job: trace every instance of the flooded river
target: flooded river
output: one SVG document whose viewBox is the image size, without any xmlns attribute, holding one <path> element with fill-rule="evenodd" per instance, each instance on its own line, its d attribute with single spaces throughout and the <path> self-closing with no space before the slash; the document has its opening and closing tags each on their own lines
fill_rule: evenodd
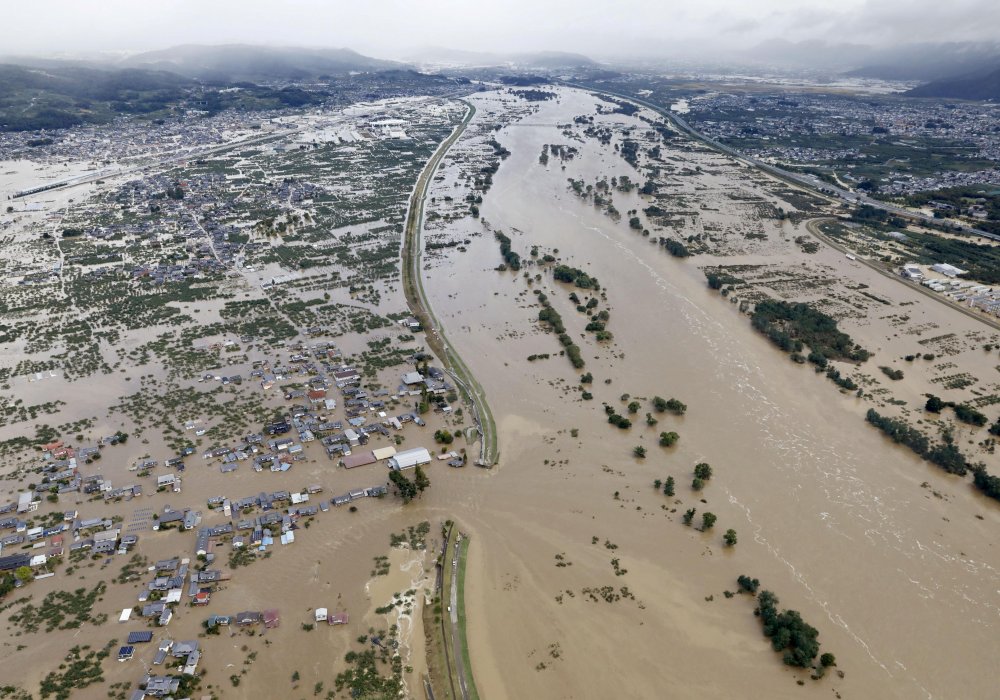
<svg viewBox="0 0 1000 700">
<path fill-rule="evenodd" d="M 790 697 L 839 695 L 858 698 L 984 698 L 996 696 L 990 668 L 999 648 L 1000 557 L 994 545 L 998 507 L 886 441 L 862 421 L 867 405 L 786 358 L 752 330 L 747 319 L 708 287 L 692 259 L 678 260 L 570 192 L 566 179 L 637 174 L 612 150 L 588 139 L 565 168 L 538 163 L 543 144 L 567 143 L 558 126 L 595 110 L 593 97 L 565 91 L 560 101 L 545 102 L 527 125 L 508 125 L 495 136 L 510 151 L 481 207 L 482 217 L 509 235 L 524 258 L 534 244 L 598 278 L 607 292 L 615 343 L 605 348 L 582 336 L 584 322 L 549 273 L 538 284 L 560 312 L 594 376 L 594 401 L 579 401 L 578 372 L 561 356 L 556 338 L 537 329 L 538 307 L 523 277 L 491 270 L 500 262 L 496 241 L 488 234 L 426 274 L 425 285 L 447 333 L 486 390 L 500 430 L 500 466 L 458 502 L 456 514 L 473 535 L 468 578 L 470 645 L 476 677 L 485 698 L 523 698 L 644 697 Z M 739 574 L 752 575 L 820 631 L 821 650 L 835 653 L 843 678 L 831 673 L 818 682 L 783 666 L 761 633 L 750 598 L 725 598 Z M 676 396 L 690 407 L 683 418 L 661 416 L 656 428 L 643 424 L 647 401 L 627 432 L 607 424 L 602 401 L 624 413 L 624 393 L 637 397 Z M 719 515 L 713 533 L 682 526 L 679 516 L 690 506 Z M 711 462 L 716 474 L 700 495 L 689 488 L 694 463 Z M 635 599 L 593 602 L 582 590 L 626 586 Z M 674 475 L 679 504 L 653 491 L 652 481 Z M 681 443 L 668 451 L 656 444 L 660 430 L 677 430 Z M 637 195 L 614 195 L 619 211 L 645 206 Z M 732 526 L 740 535 L 736 548 L 721 547 L 721 533 Z M 939 500 L 919 486 L 927 480 L 949 495 Z M 649 450 L 646 460 L 631 457 L 636 444 Z M 528 363 L 533 353 L 554 353 L 551 359 Z M 616 577 L 611 558 L 629 571 Z M 739 178 L 736 168 L 715 176 Z"/>
</svg>

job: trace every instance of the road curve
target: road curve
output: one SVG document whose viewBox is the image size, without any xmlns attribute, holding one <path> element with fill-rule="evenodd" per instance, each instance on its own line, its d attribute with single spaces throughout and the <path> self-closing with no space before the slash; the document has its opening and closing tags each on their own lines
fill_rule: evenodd
<svg viewBox="0 0 1000 700">
<path fill-rule="evenodd" d="M 475 114 L 475 107 L 466 102 L 468 110 L 463 120 L 446 140 L 442 142 L 430 159 L 418 178 L 410 198 L 407 212 L 402 251 L 402 272 L 404 293 L 410 310 L 424 329 L 427 343 L 444 365 L 445 369 L 458 386 L 470 405 L 480 438 L 480 455 L 477 465 L 491 468 L 498 460 L 496 426 L 484 392 L 472 373 L 445 337 L 442 325 L 435 316 L 423 288 L 420 266 L 421 254 L 421 231 L 423 223 L 423 214 L 427 191 L 433 176 L 445 154 L 461 135 Z"/>
</svg>

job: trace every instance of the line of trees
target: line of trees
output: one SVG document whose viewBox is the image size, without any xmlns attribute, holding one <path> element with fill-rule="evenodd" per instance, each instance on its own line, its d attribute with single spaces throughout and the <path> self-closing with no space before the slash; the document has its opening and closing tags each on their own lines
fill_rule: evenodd
<svg viewBox="0 0 1000 700">
<path fill-rule="evenodd" d="M 903 420 L 880 415 L 872 408 L 866 414 L 866 421 L 878 428 L 893 441 L 906 446 L 919 456 L 950 473 L 964 477 L 969 471 L 973 471 L 973 485 L 984 494 L 1000 501 L 1000 477 L 990 475 L 982 463 L 971 464 L 954 443 L 951 435 L 947 433 L 943 442 L 934 444 L 918 430 L 910 426 Z"/>
<path fill-rule="evenodd" d="M 511 247 L 512 240 L 500 231 L 495 231 L 495 238 L 499 241 L 501 253 L 507 267 L 516 272 L 520 270 L 521 266 L 521 262 L 519 254 L 513 251 Z"/>
<path fill-rule="evenodd" d="M 546 323 L 555 331 L 560 342 L 564 346 L 564 351 L 574 368 L 578 369 L 585 366 L 580 349 L 566 332 L 561 316 L 548 300 L 547 295 L 536 289 L 537 298 L 542 307 L 539 313 L 539 321 Z"/>
<path fill-rule="evenodd" d="M 761 619 L 763 634 L 770 639 L 774 651 L 783 653 L 782 659 L 786 665 L 804 668 L 811 667 L 819 652 L 818 630 L 804 621 L 800 613 L 794 610 L 779 611 L 779 598 L 771 591 L 763 590 L 757 595 L 760 584 L 760 580 L 741 574 L 736 580 L 740 592 L 757 596 L 757 606 L 753 613 Z M 820 658 L 815 678 L 820 677 L 825 669 L 836 665 L 836 659 L 832 653 L 824 653 Z"/>
<path fill-rule="evenodd" d="M 836 319 L 804 303 L 790 303 L 778 300 L 764 300 L 757 304 L 751 317 L 753 327 L 764 334 L 782 349 L 788 352 L 802 352 L 805 343 L 813 351 L 829 359 L 863 362 L 869 358 L 869 352 L 855 343 L 851 337 L 838 329 Z"/>
</svg>

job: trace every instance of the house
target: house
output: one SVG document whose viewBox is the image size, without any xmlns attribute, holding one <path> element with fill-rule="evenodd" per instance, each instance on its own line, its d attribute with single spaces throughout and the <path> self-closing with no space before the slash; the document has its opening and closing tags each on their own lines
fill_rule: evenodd
<svg viewBox="0 0 1000 700">
<path fill-rule="evenodd" d="M 239 613 L 235 616 L 236 624 L 239 626 L 247 626 L 259 624 L 263 618 L 261 612 L 251 611 L 244 611 Z"/>
<path fill-rule="evenodd" d="M 419 465 L 431 463 L 431 456 L 427 449 L 420 447 L 398 452 L 388 460 L 388 465 L 390 469 L 398 471 L 416 467 Z"/>
<path fill-rule="evenodd" d="M 165 603 L 157 601 L 157 602 L 149 603 L 142 608 L 142 617 L 158 617 L 167 609 Z"/>
<path fill-rule="evenodd" d="M 117 528 L 112 529 L 106 530 L 95 534 L 93 538 L 95 547 L 103 543 L 110 543 L 115 547 L 121 530 Z"/>
<path fill-rule="evenodd" d="M 327 621 L 328 615 L 328 608 L 317 608 L 315 611 L 315 622 L 323 622 Z"/>
<path fill-rule="evenodd" d="M 0 572 L 5 571 L 12 571 L 24 566 L 28 566 L 31 560 L 31 556 L 26 554 L 16 554 L 7 556 L 0 557 Z"/>
<path fill-rule="evenodd" d="M 263 612 L 263 621 L 266 628 L 276 628 L 280 623 L 280 617 L 278 609 L 268 609 Z"/>
<path fill-rule="evenodd" d="M 187 656 L 181 672 L 186 675 L 194 675 L 196 672 L 198 664 L 200 660 L 201 652 L 197 650 L 195 650 Z"/>
<path fill-rule="evenodd" d="M 210 592 L 204 590 L 200 590 L 194 597 L 192 604 L 198 606 L 207 605 L 210 601 Z"/>
<path fill-rule="evenodd" d="M 134 646 L 120 646 L 118 653 L 118 661 L 125 661 L 129 660 L 133 657 L 134 653 Z"/>
<path fill-rule="evenodd" d="M 328 624 L 333 625 L 344 625 L 348 624 L 349 620 L 349 614 L 346 612 L 341 612 L 327 617 Z"/>
<path fill-rule="evenodd" d="M 42 501 L 35 499 L 35 495 L 33 491 L 26 491 L 19 494 L 17 508 L 17 513 L 34 512 Z"/>
<path fill-rule="evenodd" d="M 176 570 L 180 562 L 178 558 L 174 558 L 170 559 L 157 561 L 154 565 L 155 571 L 158 573 L 172 572 Z"/>
<path fill-rule="evenodd" d="M 161 475 L 157 477 L 157 488 L 173 487 L 177 480 L 174 474 L 170 472 L 170 474 Z"/>
<path fill-rule="evenodd" d="M 171 676 L 151 676 L 147 675 L 143 682 L 139 684 L 144 686 L 146 694 L 155 697 L 164 697 L 177 692 L 180 684 L 180 680 Z"/>
<path fill-rule="evenodd" d="M 347 470 L 374 463 L 377 461 L 373 451 L 367 451 L 358 452 L 342 457 L 342 464 Z"/>
<path fill-rule="evenodd" d="M 174 643 L 170 654 L 176 658 L 185 657 L 192 653 L 199 650 L 199 642 L 196 640 L 188 640 Z"/>
<path fill-rule="evenodd" d="M 181 511 L 166 511 L 153 520 L 153 530 L 159 530 L 166 526 L 174 526 L 182 524 L 185 517 L 185 513 Z"/>
<path fill-rule="evenodd" d="M 133 645 L 139 643 L 147 643 L 151 641 L 153 636 L 153 632 L 144 630 L 142 631 L 134 631 L 129 633 L 127 640 L 127 645 Z"/>
<path fill-rule="evenodd" d="M 209 548 L 209 531 L 207 527 L 203 527 L 197 533 L 195 549 L 196 556 L 202 556 L 207 555 Z"/>
<path fill-rule="evenodd" d="M 403 374 L 402 380 L 406 386 L 411 386 L 424 383 L 425 379 L 421 373 L 414 371 Z"/>
<path fill-rule="evenodd" d="M 336 384 L 345 384 L 351 382 L 357 381 L 360 379 L 360 375 L 354 368 L 342 367 L 342 368 L 331 373 Z"/>
</svg>

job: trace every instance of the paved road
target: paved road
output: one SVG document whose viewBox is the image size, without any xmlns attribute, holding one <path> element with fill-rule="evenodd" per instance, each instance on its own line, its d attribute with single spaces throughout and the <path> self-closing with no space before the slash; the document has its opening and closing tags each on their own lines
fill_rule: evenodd
<svg viewBox="0 0 1000 700">
<path fill-rule="evenodd" d="M 480 436 L 480 457 L 477 464 L 486 467 L 492 467 L 497 461 L 497 434 L 494 420 L 482 388 L 462 359 L 447 341 L 441 324 L 435 316 L 423 288 L 420 265 L 421 255 L 421 232 L 423 221 L 423 212 L 427 191 L 434 174 L 444 156 L 465 130 L 475 113 L 475 108 L 469 103 L 469 109 L 464 119 L 434 153 L 417 180 L 408 208 L 402 253 L 403 288 L 409 307 L 424 329 L 427 342 L 431 349 L 441 360 L 446 370 L 469 401 L 476 426 Z"/>
<path fill-rule="evenodd" d="M 458 588 L 459 584 L 458 567 L 461 542 L 456 541 L 453 551 L 449 553 L 452 559 L 445 564 L 452 567 L 451 588 L 449 594 L 450 621 L 452 636 L 452 655 L 459 680 L 461 693 L 464 700 L 469 700 L 468 686 L 465 674 L 465 669 L 463 660 L 458 611 Z"/>
<path fill-rule="evenodd" d="M 857 256 L 855 261 L 873 270 L 930 298 L 989 326 L 995 330 L 1000 330 L 1000 323 L 986 315 L 952 300 L 939 293 L 918 284 L 909 281 L 876 263 L 859 256 Z M 835 242 L 819 230 L 819 225 L 824 222 L 838 222 L 837 218 L 825 217 L 809 220 L 806 224 L 807 231 L 820 241 L 834 249 L 846 254 L 856 255 L 853 251 Z"/>
</svg>

